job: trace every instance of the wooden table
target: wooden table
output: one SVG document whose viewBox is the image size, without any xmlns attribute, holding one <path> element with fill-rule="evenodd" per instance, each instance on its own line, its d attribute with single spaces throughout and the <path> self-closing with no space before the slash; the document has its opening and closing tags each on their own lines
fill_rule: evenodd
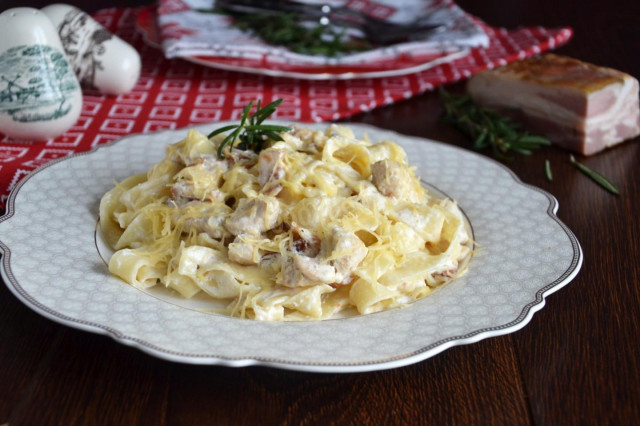
<svg viewBox="0 0 640 426">
<path fill-rule="evenodd" d="M 19 302 L 5 286 L 0 286 L 0 424 L 20 425 L 61 424 L 161 425 L 166 424 L 528 424 L 555 425 L 580 424 L 637 424 L 640 419 L 640 200 L 640 143 L 638 139 L 582 161 L 617 182 L 622 195 L 613 197 L 569 165 L 567 152 L 551 147 L 528 157 L 520 157 L 507 164 L 523 181 L 549 191 L 559 200 L 559 217 L 576 234 L 584 250 L 584 266 L 573 283 L 549 297 L 545 308 L 535 314 L 529 325 L 516 333 L 450 349 L 416 365 L 379 372 L 350 374 L 318 374 L 293 372 L 261 367 L 233 368 L 185 365 L 157 359 L 106 337 L 66 327 L 41 317 Z M 493 25 L 513 28 L 520 25 L 573 26 L 576 36 L 558 52 L 618 69 L 640 78 L 640 3 L 635 0 L 593 1 L 565 0 L 459 1 L 462 6 Z M 432 93 L 358 116 L 352 120 L 464 146 L 470 142 L 439 120 L 441 105 L 438 96 Z M 94 1 L 90 10 L 109 5 L 133 5 L 133 2 Z M 554 180 L 548 182 L 543 171 L 545 158 L 553 164 Z M 42 2 L 18 1 L 22 5 L 43 6 Z"/>
</svg>

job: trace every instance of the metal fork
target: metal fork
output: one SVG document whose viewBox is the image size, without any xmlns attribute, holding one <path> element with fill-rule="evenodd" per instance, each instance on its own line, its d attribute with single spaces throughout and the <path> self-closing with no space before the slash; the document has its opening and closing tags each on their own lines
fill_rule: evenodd
<svg viewBox="0 0 640 426">
<path fill-rule="evenodd" d="M 444 23 L 430 22 L 428 15 L 408 24 L 398 24 L 374 18 L 359 11 L 342 7 L 335 8 L 327 4 L 309 4 L 292 1 L 276 0 L 216 0 L 215 7 L 227 11 L 239 13 L 258 13 L 263 14 L 296 13 L 302 18 L 310 20 L 316 20 L 322 25 L 334 24 L 334 25 L 359 29 L 370 42 L 380 45 L 389 44 L 409 39 L 414 39 L 443 27 Z"/>
</svg>

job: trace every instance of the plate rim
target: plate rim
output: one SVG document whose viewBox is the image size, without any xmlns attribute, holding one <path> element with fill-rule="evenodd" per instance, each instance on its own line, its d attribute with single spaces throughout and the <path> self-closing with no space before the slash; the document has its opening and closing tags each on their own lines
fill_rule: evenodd
<svg viewBox="0 0 640 426">
<path fill-rule="evenodd" d="M 398 77 L 421 72 L 440 65 L 457 60 L 469 55 L 470 49 L 461 49 L 460 51 L 451 53 L 425 62 L 408 67 L 395 69 L 374 71 L 364 71 L 333 73 L 324 71 L 316 73 L 309 73 L 298 71 L 281 70 L 265 68 L 256 68 L 248 66 L 236 65 L 230 65 L 217 62 L 215 57 L 191 56 L 176 57 L 192 63 L 211 68 L 227 71 L 240 72 L 278 78 L 292 78 L 313 81 L 319 81 L 363 79 L 371 78 L 374 79 L 392 77 Z M 203 58 L 210 58 L 209 60 Z"/>
<path fill-rule="evenodd" d="M 496 160 L 465 148 L 423 137 L 410 135 L 364 123 L 338 123 L 367 132 L 380 131 L 415 141 L 426 141 L 472 155 L 498 166 L 507 173 L 515 183 L 545 196 L 548 202 L 546 213 L 562 229 L 571 243 L 573 254 L 569 267 L 555 280 L 536 290 L 535 298 L 522 306 L 520 312 L 513 320 L 501 325 L 477 329 L 467 333 L 438 340 L 418 349 L 373 361 L 330 363 L 294 361 L 255 356 L 233 356 L 187 353 L 163 348 L 142 338 L 129 336 L 108 325 L 70 317 L 46 306 L 24 290 L 11 271 L 12 251 L 0 236 L 0 250 L 2 257 L 0 273 L 7 288 L 26 306 L 40 315 L 66 326 L 103 335 L 107 335 L 119 343 L 136 348 L 152 356 L 169 361 L 201 365 L 217 365 L 231 367 L 259 366 L 309 372 L 330 373 L 346 373 L 382 370 L 400 367 L 423 361 L 451 347 L 474 343 L 484 339 L 508 334 L 519 330 L 528 324 L 536 313 L 545 306 L 547 297 L 572 281 L 580 271 L 583 263 L 583 251 L 577 238 L 568 226 L 556 216 L 559 204 L 556 198 L 544 189 L 523 182 L 510 168 Z M 130 134 L 101 145 L 94 146 L 90 150 L 53 160 L 35 169 L 22 179 L 12 190 L 7 198 L 5 213 L 0 218 L 0 225 L 16 215 L 15 202 L 21 189 L 37 174 L 57 164 L 94 153 L 102 149 L 106 149 L 128 139 L 143 135 L 147 136 L 165 133 L 179 133 L 195 127 L 200 128 L 208 124 L 198 124 L 176 129 L 167 129 L 155 132 Z M 274 122 L 312 126 L 329 125 L 333 123 L 300 123 L 288 120 L 269 120 Z M 235 121 L 229 120 L 211 124 L 220 125 Z"/>
</svg>

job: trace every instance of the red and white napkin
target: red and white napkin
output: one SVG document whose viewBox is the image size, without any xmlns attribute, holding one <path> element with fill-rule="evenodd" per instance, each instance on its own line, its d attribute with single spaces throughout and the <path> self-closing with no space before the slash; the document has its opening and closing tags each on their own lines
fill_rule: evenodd
<svg viewBox="0 0 640 426">
<path fill-rule="evenodd" d="M 355 64 L 392 59 L 408 52 L 419 55 L 460 51 L 475 47 L 487 47 L 489 38 L 471 16 L 467 14 L 451 0 L 325 0 L 321 3 L 334 7 L 344 7 L 362 12 L 374 17 L 394 23 L 408 23 L 421 18 L 431 23 L 448 23 L 439 30 L 429 34 L 424 39 L 401 43 L 361 52 L 332 57 L 295 53 L 286 48 L 268 45 L 258 37 L 250 35 L 234 27 L 228 15 L 208 12 L 215 8 L 216 0 L 160 0 L 157 19 L 163 50 L 167 58 L 194 56 L 206 56 L 263 59 L 272 62 L 324 65 L 336 65 Z"/>
</svg>

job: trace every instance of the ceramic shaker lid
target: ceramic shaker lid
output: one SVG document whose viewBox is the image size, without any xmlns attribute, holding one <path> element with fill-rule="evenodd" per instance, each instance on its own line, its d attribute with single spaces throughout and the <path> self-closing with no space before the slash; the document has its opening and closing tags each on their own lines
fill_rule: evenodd
<svg viewBox="0 0 640 426">
<path fill-rule="evenodd" d="M 140 74 L 141 62 L 138 52 L 130 45 L 107 30 L 87 14 L 74 6 L 63 4 L 52 4 L 41 9 L 51 20 L 58 32 L 69 60 L 73 67 L 75 72 L 83 87 L 96 89 L 102 93 L 116 95 L 129 92 L 134 86 Z"/>
<path fill-rule="evenodd" d="M 37 9 L 29 8 L 13 8 L 0 13 L 0 132 L 17 139 L 36 141 L 53 138 L 63 133 L 77 121 L 82 108 L 82 95 L 79 83 L 66 57 L 57 32 L 48 17 Z"/>
</svg>

